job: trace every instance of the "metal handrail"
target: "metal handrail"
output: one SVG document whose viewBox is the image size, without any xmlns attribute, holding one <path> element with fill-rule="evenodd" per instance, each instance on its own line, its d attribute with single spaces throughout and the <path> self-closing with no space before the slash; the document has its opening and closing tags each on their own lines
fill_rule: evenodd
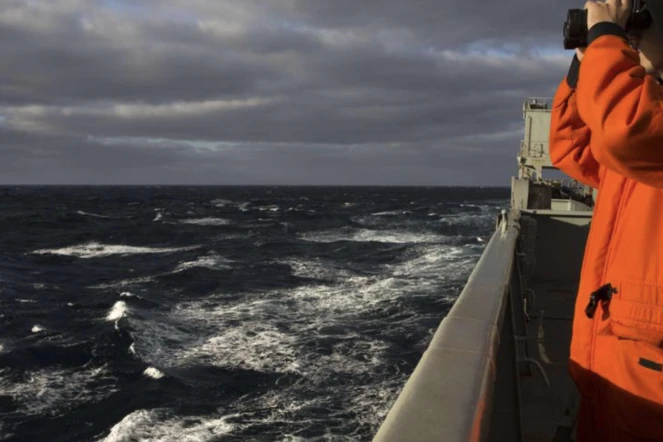
<svg viewBox="0 0 663 442">
<path fill-rule="evenodd" d="M 551 106 L 553 102 L 553 98 L 551 97 L 528 97 L 525 101 L 525 105 L 531 104 Z"/>
<path fill-rule="evenodd" d="M 391 409 L 373 441 L 378 442 L 421 442 L 438 441 L 453 442 L 482 441 L 487 436 L 491 419 L 493 386 L 496 374 L 496 361 L 502 324 L 507 303 L 507 297 L 519 230 L 520 211 L 514 210 L 508 213 L 503 211 L 497 228 L 475 267 L 458 299 L 449 313 L 443 320 L 427 349 Z"/>
</svg>

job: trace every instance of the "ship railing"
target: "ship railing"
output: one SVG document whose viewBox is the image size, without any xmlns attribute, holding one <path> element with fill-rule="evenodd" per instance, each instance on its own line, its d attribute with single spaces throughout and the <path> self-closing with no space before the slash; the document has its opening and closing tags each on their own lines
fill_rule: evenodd
<svg viewBox="0 0 663 442">
<path fill-rule="evenodd" d="M 549 110 L 552 108 L 553 98 L 547 97 L 528 97 L 525 101 L 523 107 L 524 110 Z"/>
<path fill-rule="evenodd" d="M 393 405 L 375 437 L 373 442 L 420 442 L 437 440 L 448 442 L 483 441 L 488 435 L 492 412 L 493 387 L 496 376 L 498 348 L 506 309 L 518 235 L 520 228 L 520 212 L 516 210 L 509 212 L 503 211 L 496 229 L 455 304 L 441 323 L 424 354 Z"/>
</svg>

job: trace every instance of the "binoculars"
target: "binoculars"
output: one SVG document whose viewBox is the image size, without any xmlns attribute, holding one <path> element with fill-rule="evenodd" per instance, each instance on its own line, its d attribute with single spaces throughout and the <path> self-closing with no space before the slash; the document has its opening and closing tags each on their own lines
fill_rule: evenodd
<svg viewBox="0 0 663 442">
<path fill-rule="evenodd" d="M 587 36 L 588 32 L 587 25 L 587 9 L 569 9 L 566 21 L 564 24 L 563 34 L 564 38 L 564 48 L 568 50 L 587 46 Z M 647 7 L 646 0 L 632 0 L 630 13 L 625 29 L 626 33 L 633 32 L 644 31 L 652 25 L 652 16 Z M 650 0 L 654 2 L 657 0 Z"/>
</svg>

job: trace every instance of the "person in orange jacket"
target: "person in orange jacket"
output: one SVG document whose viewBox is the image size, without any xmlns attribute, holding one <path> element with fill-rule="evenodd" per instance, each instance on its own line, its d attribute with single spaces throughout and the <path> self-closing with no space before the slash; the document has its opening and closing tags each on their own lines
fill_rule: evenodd
<svg viewBox="0 0 663 442">
<path fill-rule="evenodd" d="M 578 442 L 643 441 L 663 441 L 663 86 L 660 77 L 663 67 L 663 19 L 655 16 L 653 25 L 638 36 L 627 36 L 624 29 L 630 9 L 629 0 L 609 0 L 605 2 L 588 2 L 588 46 L 577 51 L 568 73 L 559 85 L 553 101 L 551 116 L 550 154 L 553 165 L 571 177 L 598 190 L 583 262 L 575 309 L 570 353 L 569 370 L 581 395 L 577 426 Z M 652 4 L 663 0 L 647 0 Z"/>
</svg>

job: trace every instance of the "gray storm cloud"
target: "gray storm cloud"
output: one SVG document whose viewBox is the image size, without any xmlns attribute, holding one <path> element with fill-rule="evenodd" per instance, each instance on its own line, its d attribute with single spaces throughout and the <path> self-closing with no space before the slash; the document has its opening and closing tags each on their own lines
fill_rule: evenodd
<svg viewBox="0 0 663 442">
<path fill-rule="evenodd" d="M 237 0 L 92 1 L 86 0 L 1 1 L 0 10 L 0 183 L 109 184 L 368 184 L 507 185 L 515 169 L 515 157 L 522 134 L 521 102 L 528 96 L 551 96 L 567 69 L 571 55 L 547 55 L 540 48 L 561 48 L 561 27 L 567 8 L 577 6 L 576 1 L 540 2 L 513 0 L 504 3 L 473 0 L 460 2 L 440 0 L 361 2 L 345 0 Z"/>
</svg>

